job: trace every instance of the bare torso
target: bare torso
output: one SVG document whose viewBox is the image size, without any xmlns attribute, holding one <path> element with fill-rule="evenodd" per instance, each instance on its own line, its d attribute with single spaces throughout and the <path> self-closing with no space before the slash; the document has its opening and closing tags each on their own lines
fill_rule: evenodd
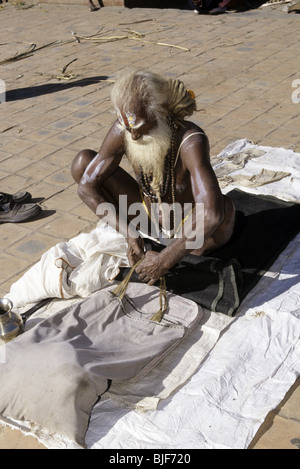
<svg viewBox="0 0 300 469">
<path fill-rule="evenodd" d="M 191 180 L 189 171 L 183 162 L 180 153 L 180 148 L 182 143 L 188 145 L 189 136 L 190 137 L 197 134 L 197 137 L 206 141 L 207 138 L 203 130 L 191 122 L 186 122 L 177 130 L 174 148 L 175 154 L 175 166 L 174 170 L 175 182 L 174 188 L 172 188 L 170 184 L 167 194 L 162 198 L 162 202 L 166 204 L 173 205 L 173 194 L 175 197 L 175 201 L 182 206 L 182 211 L 185 204 L 195 204 L 195 201 L 192 189 Z M 150 214 L 151 206 L 151 198 L 144 194 L 143 200 L 146 205 Z M 137 182 L 139 183 L 140 175 L 138 168 L 133 168 L 135 173 Z M 140 189 L 142 189 L 141 183 L 139 185 Z"/>
<path fill-rule="evenodd" d="M 144 253 L 142 240 L 131 236 L 126 222 L 118 225 L 118 230 L 126 236 L 128 243 L 128 257 L 132 266 L 138 258 L 145 257 L 136 270 L 143 281 L 153 284 L 183 257 L 188 253 L 200 255 L 227 242 L 232 233 L 234 222 L 234 206 L 227 197 L 222 195 L 217 179 L 210 163 L 209 148 L 209 142 L 202 129 L 192 122 L 185 121 L 177 129 L 174 147 L 176 155 L 180 147 L 175 169 L 175 185 L 173 193 L 171 184 L 161 202 L 173 204 L 175 195 L 176 204 L 180 204 L 183 209 L 184 204 L 202 204 L 204 208 L 204 221 L 203 246 L 191 251 L 187 249 L 185 239 L 176 239 L 160 253 L 148 252 Z M 140 173 L 138 168 L 133 168 L 136 175 L 136 180 L 120 167 L 121 160 L 126 152 L 125 147 L 125 133 L 129 129 L 120 129 L 119 125 L 115 123 L 106 137 L 98 153 L 86 150 L 78 154 L 73 164 L 72 173 L 79 185 L 78 190 L 80 196 L 87 205 L 96 213 L 103 202 L 111 202 L 118 206 L 118 196 L 126 194 L 129 204 L 142 201 L 140 191 L 142 185 L 138 184 Z M 144 202 L 149 210 L 151 206 L 151 198 L 144 195 Z"/>
</svg>

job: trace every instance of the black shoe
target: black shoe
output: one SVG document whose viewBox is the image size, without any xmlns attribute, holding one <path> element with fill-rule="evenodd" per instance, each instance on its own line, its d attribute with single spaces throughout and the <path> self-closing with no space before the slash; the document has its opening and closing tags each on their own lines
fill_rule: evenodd
<svg viewBox="0 0 300 469">
<path fill-rule="evenodd" d="M 25 204 L 15 203 L 11 201 L 6 204 L 0 204 L 0 223 L 17 223 L 26 221 L 33 218 L 40 213 L 42 209 L 39 205 L 35 204 Z"/>
<path fill-rule="evenodd" d="M 23 190 L 18 192 L 14 194 L 7 194 L 9 193 L 0 192 L 0 205 L 10 203 L 8 202 L 12 201 L 15 203 L 23 203 L 28 202 L 31 198 L 31 194 L 28 192 Z"/>
</svg>

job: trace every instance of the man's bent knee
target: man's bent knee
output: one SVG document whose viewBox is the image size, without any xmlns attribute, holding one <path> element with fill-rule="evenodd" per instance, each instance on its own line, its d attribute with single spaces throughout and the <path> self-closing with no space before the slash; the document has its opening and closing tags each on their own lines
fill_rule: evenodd
<svg viewBox="0 0 300 469">
<path fill-rule="evenodd" d="M 72 163 L 71 170 L 72 177 L 73 177 L 75 181 L 79 184 L 80 181 L 87 167 L 92 160 L 93 160 L 97 153 L 95 151 L 88 149 L 79 152 L 74 159 Z"/>
</svg>

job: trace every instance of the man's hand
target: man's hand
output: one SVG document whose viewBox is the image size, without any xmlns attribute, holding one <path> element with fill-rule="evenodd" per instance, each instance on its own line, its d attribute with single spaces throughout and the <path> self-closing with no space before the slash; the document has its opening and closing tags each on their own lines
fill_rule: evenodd
<svg viewBox="0 0 300 469">
<path fill-rule="evenodd" d="M 139 275 L 139 278 L 144 282 L 149 284 L 147 285 L 154 285 L 156 282 L 158 280 L 168 272 L 168 268 L 165 267 L 162 261 L 160 254 L 154 251 L 148 251 L 145 256 L 141 263 L 140 263 L 136 269 L 136 271 Z"/>
<path fill-rule="evenodd" d="M 127 255 L 130 265 L 131 266 L 135 265 L 144 255 L 144 242 L 142 238 L 140 237 L 136 238 L 128 236 L 127 237 L 128 248 L 127 251 Z"/>
</svg>

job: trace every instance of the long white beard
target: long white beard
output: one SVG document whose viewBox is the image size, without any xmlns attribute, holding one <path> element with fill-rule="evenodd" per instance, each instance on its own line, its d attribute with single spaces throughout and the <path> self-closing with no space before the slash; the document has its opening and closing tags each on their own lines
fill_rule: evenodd
<svg viewBox="0 0 300 469">
<path fill-rule="evenodd" d="M 137 172 L 141 169 L 146 176 L 152 176 L 152 181 L 151 186 L 156 193 L 163 182 L 164 174 L 164 166 L 167 153 L 171 145 L 172 131 L 165 118 L 163 119 L 159 119 L 157 127 L 148 135 L 144 136 L 136 141 L 132 140 L 130 133 L 125 133 L 126 154 L 133 167 Z"/>
</svg>

